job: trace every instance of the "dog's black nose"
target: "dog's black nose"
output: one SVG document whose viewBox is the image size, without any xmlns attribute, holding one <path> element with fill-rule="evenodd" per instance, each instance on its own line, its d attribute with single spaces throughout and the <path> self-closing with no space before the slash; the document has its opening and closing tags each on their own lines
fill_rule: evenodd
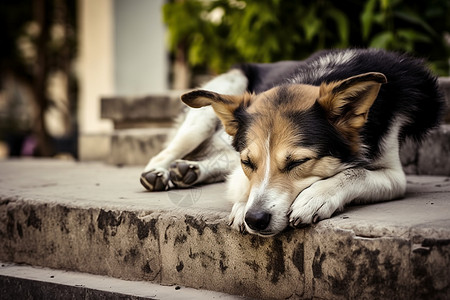
<svg viewBox="0 0 450 300">
<path fill-rule="evenodd" d="M 245 216 L 245 221 L 248 226 L 252 229 L 258 231 L 263 230 L 267 228 L 270 222 L 271 218 L 271 214 L 265 212 L 255 211 L 247 211 L 247 212 Z"/>
</svg>

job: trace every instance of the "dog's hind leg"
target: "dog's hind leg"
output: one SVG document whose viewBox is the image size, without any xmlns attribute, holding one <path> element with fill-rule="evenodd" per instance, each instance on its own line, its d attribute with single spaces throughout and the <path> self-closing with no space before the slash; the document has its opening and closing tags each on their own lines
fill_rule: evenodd
<svg viewBox="0 0 450 300">
<path fill-rule="evenodd" d="M 143 186 L 150 191 L 158 191 L 167 190 L 169 186 L 170 175 L 169 170 L 170 164 L 176 160 L 181 159 L 193 151 L 202 143 L 213 135 L 217 128 L 218 120 L 211 106 L 197 109 L 190 109 L 187 114 L 186 118 L 167 147 L 149 161 L 142 174 L 140 180 Z M 247 87 L 247 79 L 241 70 L 232 70 L 217 77 L 205 84 L 202 88 L 208 90 L 219 93 L 240 95 L 245 92 Z"/>
<path fill-rule="evenodd" d="M 189 109 L 185 120 L 180 127 L 174 137 L 169 143 L 165 149 L 151 159 L 141 175 L 140 181 L 145 188 L 150 191 L 156 191 L 167 190 L 169 186 L 169 167 L 171 163 L 177 159 L 181 159 L 199 146 L 202 142 L 208 138 L 214 133 L 217 123 L 217 119 L 213 110 L 211 107 L 205 107 L 197 110 Z"/>
</svg>

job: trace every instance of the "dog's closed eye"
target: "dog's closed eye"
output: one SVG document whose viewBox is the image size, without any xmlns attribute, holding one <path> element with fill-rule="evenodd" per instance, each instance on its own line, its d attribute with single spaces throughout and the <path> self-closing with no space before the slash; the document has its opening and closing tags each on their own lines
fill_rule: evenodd
<svg viewBox="0 0 450 300">
<path fill-rule="evenodd" d="M 286 172 L 288 172 L 301 165 L 310 160 L 312 158 L 303 158 L 305 159 L 293 160 L 289 160 L 287 161 L 285 166 L 283 170 L 281 171 Z"/>
<path fill-rule="evenodd" d="M 246 159 L 241 160 L 242 165 L 247 168 L 253 171 L 255 171 L 257 168 L 255 164 L 248 158 Z"/>
</svg>

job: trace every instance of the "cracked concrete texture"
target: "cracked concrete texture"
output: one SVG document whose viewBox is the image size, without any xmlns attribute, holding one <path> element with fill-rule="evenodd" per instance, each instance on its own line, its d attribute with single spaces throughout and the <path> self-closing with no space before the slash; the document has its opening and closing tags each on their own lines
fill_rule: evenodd
<svg viewBox="0 0 450 300">
<path fill-rule="evenodd" d="M 164 284 L 175 284 L 265 299 L 287 298 L 362 299 L 410 298 L 415 299 L 441 299 L 450 297 L 450 177 L 438 177 L 408 176 L 408 191 L 405 199 L 370 205 L 350 206 L 343 212 L 314 226 L 299 230 L 289 230 L 273 238 L 242 235 L 227 226 L 227 215 L 232 206 L 223 199 L 224 184 L 216 184 L 192 189 L 155 193 L 146 193 L 137 181 L 141 168 L 118 168 L 95 163 L 82 163 L 42 160 L 14 161 L 0 161 L 0 260 L 103 275 L 132 280 L 146 280 Z"/>
</svg>

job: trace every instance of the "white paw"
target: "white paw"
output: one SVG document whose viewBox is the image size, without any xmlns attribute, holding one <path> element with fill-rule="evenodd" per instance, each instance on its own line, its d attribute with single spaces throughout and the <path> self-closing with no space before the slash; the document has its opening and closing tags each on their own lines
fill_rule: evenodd
<svg viewBox="0 0 450 300">
<path fill-rule="evenodd" d="M 302 227 L 309 224 L 318 222 L 324 219 L 330 218 L 334 212 L 343 207 L 345 203 L 345 196 L 343 192 L 338 190 L 339 188 L 335 185 L 331 179 L 316 182 L 308 188 L 302 191 L 292 204 L 288 214 L 289 218 L 289 222 L 292 227 Z"/>
<path fill-rule="evenodd" d="M 232 210 L 229 216 L 229 226 L 230 226 L 234 229 L 239 231 L 239 232 L 243 233 L 246 231 L 245 226 L 245 214 L 246 202 L 238 202 L 233 205 L 233 206 Z"/>
</svg>

